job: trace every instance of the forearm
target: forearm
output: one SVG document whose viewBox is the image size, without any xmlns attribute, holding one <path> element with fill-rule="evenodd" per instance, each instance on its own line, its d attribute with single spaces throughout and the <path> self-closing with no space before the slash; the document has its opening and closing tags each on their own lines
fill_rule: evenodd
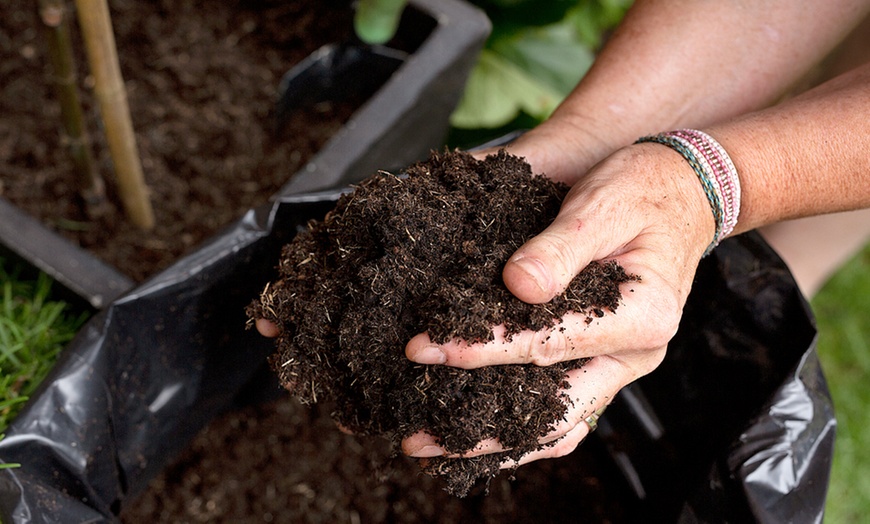
<svg viewBox="0 0 870 524">
<path fill-rule="evenodd" d="M 569 182 L 597 161 L 642 135 L 679 127 L 702 127 L 770 104 L 835 46 L 868 11 L 870 2 L 851 0 L 809 3 L 784 0 L 715 2 L 704 0 L 638 0 L 584 79 L 548 121 L 534 132 L 554 144 L 554 151 L 541 153 L 542 168 Z"/>
<path fill-rule="evenodd" d="M 740 176 L 743 197 L 737 233 L 782 220 L 859 208 L 870 207 L 870 63 L 789 101 L 707 129 L 730 153 Z"/>
</svg>

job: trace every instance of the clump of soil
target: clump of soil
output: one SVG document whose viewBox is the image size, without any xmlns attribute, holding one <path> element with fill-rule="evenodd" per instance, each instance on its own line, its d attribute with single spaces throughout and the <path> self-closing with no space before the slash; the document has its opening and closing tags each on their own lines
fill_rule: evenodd
<svg viewBox="0 0 870 524">
<path fill-rule="evenodd" d="M 552 327 L 568 311 L 586 313 L 590 321 L 618 308 L 621 284 L 635 279 L 614 262 L 590 264 L 559 297 L 544 305 L 529 305 L 514 298 L 501 281 L 501 271 L 510 254 L 554 220 L 568 187 L 532 173 L 527 163 L 502 151 L 481 161 L 461 152 L 433 154 L 428 161 L 409 167 L 406 177 L 380 172 L 340 199 L 335 209 L 284 248 L 280 262 L 280 280 L 270 284 L 248 311 L 251 318 L 267 318 L 282 328 L 271 363 L 284 386 L 304 402 L 335 401 L 334 420 L 356 433 L 385 435 L 395 444 L 421 430 L 435 435 L 447 450 L 462 453 L 483 439 L 496 438 L 511 451 L 467 459 L 429 459 L 425 471 L 445 478 L 448 491 L 464 496 L 478 479 L 496 476 L 501 462 L 541 448 L 538 439 L 550 432 L 566 412 L 565 373 L 586 363 L 582 359 L 546 367 L 530 365 L 494 366 L 472 370 L 414 364 L 404 357 L 404 346 L 413 335 L 427 331 L 436 343 L 455 338 L 476 342 L 492 339 L 491 326 L 504 324 L 509 334 Z"/>
</svg>

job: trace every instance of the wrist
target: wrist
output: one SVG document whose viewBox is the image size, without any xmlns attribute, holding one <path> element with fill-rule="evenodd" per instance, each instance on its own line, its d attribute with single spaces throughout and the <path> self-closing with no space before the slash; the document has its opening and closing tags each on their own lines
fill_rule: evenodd
<svg viewBox="0 0 870 524">
<path fill-rule="evenodd" d="M 553 116 L 516 140 L 509 148 L 510 152 L 526 159 L 536 173 L 542 173 L 555 180 L 573 185 L 593 166 L 623 146 L 628 145 L 630 141 L 616 143 L 608 140 L 604 128 L 591 119 L 557 111 Z"/>
<path fill-rule="evenodd" d="M 695 173 L 709 203 L 715 222 L 715 232 L 712 240 L 705 252 L 705 256 L 734 230 L 738 220 L 741 204 L 741 188 L 737 171 L 730 157 L 723 147 L 711 136 L 701 131 L 690 129 L 682 129 L 641 137 L 637 143 L 650 142 L 662 144 L 679 153 Z"/>
<path fill-rule="evenodd" d="M 664 240 L 665 244 L 659 246 L 665 252 L 684 252 L 692 260 L 696 261 L 704 255 L 713 240 L 716 230 L 716 220 L 707 196 L 697 174 L 683 156 L 672 148 L 656 143 L 637 143 L 622 149 L 616 156 L 628 155 L 623 159 L 625 183 L 636 186 L 637 201 L 632 207 L 639 213 L 644 209 L 650 209 L 657 215 L 648 220 L 646 231 Z"/>
</svg>

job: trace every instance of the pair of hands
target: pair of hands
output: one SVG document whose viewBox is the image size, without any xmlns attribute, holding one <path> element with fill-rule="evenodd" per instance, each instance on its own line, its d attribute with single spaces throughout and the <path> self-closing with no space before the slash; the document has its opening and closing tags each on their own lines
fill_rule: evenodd
<svg viewBox="0 0 870 524">
<path fill-rule="evenodd" d="M 678 154 L 659 144 L 640 144 L 623 148 L 581 175 L 567 153 L 554 150 L 545 133 L 531 131 L 510 147 L 509 152 L 527 158 L 534 171 L 573 184 L 557 218 L 545 231 L 525 244 L 508 260 L 502 278 L 512 294 L 529 303 L 545 303 L 561 292 L 591 260 L 616 259 L 628 273 L 639 275 L 643 280 L 632 284 L 633 293 L 625 293 L 618 311 L 587 324 L 585 315 L 569 314 L 555 328 L 539 332 L 522 332 L 506 342 L 502 326 L 494 327 L 495 340 L 472 345 L 458 339 L 436 346 L 425 333 L 415 336 L 406 345 L 406 358 L 422 364 L 455 366 L 468 369 L 501 364 L 526 364 L 547 365 L 583 357 L 594 357 L 583 369 L 571 372 L 566 379 L 571 386 L 564 391 L 572 400 L 565 418 L 543 441 L 557 443 L 522 457 L 520 464 L 543 458 L 562 456 L 574 450 L 590 430 L 584 419 L 609 404 L 621 388 L 655 369 L 663 360 L 668 342 L 676 332 L 698 263 L 715 230 L 712 213 L 696 175 Z M 434 436 L 422 431 L 402 441 L 403 451 L 410 456 L 424 458 L 447 454 Z M 466 457 L 503 451 L 498 441 L 483 441 L 460 456 Z M 277 336 L 277 327 L 261 319 L 256 325 L 264 336 Z"/>
</svg>

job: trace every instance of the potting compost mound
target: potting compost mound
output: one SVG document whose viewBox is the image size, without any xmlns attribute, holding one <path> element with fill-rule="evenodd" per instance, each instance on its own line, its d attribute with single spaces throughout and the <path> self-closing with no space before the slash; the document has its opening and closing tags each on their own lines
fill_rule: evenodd
<svg viewBox="0 0 870 524">
<path fill-rule="evenodd" d="M 378 173 L 341 198 L 335 209 L 282 250 L 279 281 L 269 284 L 249 310 L 250 318 L 268 318 L 282 328 L 270 363 L 285 387 L 307 404 L 326 399 L 335 401 L 334 419 L 355 433 L 387 435 L 395 444 L 421 430 L 435 435 L 449 452 L 464 452 L 483 439 L 496 438 L 510 451 L 472 458 L 428 460 L 424 470 L 445 479 L 448 491 L 463 497 L 478 479 L 496 476 L 501 462 L 541 448 L 538 439 L 548 434 L 566 413 L 565 372 L 583 365 L 584 359 L 543 367 L 532 365 L 493 366 L 472 370 L 414 364 L 405 358 L 404 345 L 416 334 L 426 332 L 439 344 L 454 338 L 475 342 L 492 339 L 492 327 L 503 323 L 509 336 L 528 329 L 537 331 L 552 326 L 568 311 L 588 314 L 588 322 L 618 308 L 621 284 L 635 279 L 614 262 L 590 264 L 559 297 L 544 305 L 531 305 L 514 298 L 501 281 L 501 271 L 510 254 L 554 220 L 568 187 L 534 175 L 526 162 L 502 151 L 481 161 L 463 152 L 434 153 L 429 160 L 410 167 L 405 175 Z"/>
</svg>

